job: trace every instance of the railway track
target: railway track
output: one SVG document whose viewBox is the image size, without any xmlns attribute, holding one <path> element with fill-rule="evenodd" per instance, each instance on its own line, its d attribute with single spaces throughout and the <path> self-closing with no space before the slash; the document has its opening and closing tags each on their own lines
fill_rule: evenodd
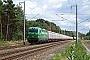
<svg viewBox="0 0 90 60">
<path fill-rule="evenodd" d="M 30 46 L 26 46 L 15 48 L 3 49 L 5 50 L 1 49 L 0 52 L 0 60 L 13 60 L 22 59 L 28 56 L 33 56 L 39 53 L 44 52 L 44 51 L 55 47 L 68 42 L 69 41 L 62 41 L 58 42 L 49 43 L 45 44 L 37 45 L 32 46 L 34 45 Z"/>
</svg>

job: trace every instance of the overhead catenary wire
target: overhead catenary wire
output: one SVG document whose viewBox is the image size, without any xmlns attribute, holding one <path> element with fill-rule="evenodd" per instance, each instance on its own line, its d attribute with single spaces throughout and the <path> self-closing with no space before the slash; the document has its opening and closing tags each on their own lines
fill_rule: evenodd
<svg viewBox="0 0 90 60">
<path fill-rule="evenodd" d="M 66 19 L 61 21 L 67 21 L 69 20 L 62 17 L 60 18 Z M 38 0 L 41 4 L 42 5 L 44 4 L 39 0 Z M 51 18 L 50 15 L 49 17 Z M 49 10 L 49 9 L 48 8 L 48 10 Z M 56 14 L 55 13 L 55 15 L 56 15 Z M 71 22 L 71 21 L 70 20 L 70 22 Z M 75 24 L 75 23 L 74 22 L 74 24 Z"/>
<path fill-rule="evenodd" d="M 90 30 L 90 25 L 86 26 L 82 26 L 81 30 L 80 28 L 79 31 L 83 30 L 85 33 L 85 30 Z M 89 22 L 90 24 L 90 21 L 88 21 Z"/>
<path fill-rule="evenodd" d="M 32 19 L 38 16 L 40 14 L 35 15 L 35 16 L 30 19 Z"/>
<path fill-rule="evenodd" d="M 70 6 L 71 6 L 70 0 L 67 0 Z"/>
<path fill-rule="evenodd" d="M 60 15 L 59 17 L 63 18 L 64 20 L 57 20 L 57 21 L 68 21 L 72 23 L 74 22 L 69 21 L 69 20 L 62 17 Z M 42 2 L 40 2 L 40 0 L 38 0 L 39 2 L 43 5 L 43 3 Z M 52 20 L 52 21 L 55 21 L 55 20 Z M 55 14 L 56 16 L 57 14 Z M 75 24 L 75 23 L 74 24 Z"/>
<path fill-rule="evenodd" d="M 47 14 L 48 13 L 44 12 L 43 8 L 40 10 L 43 10 L 41 11 L 45 13 L 43 14 Z M 44 5 L 39 1 L 39 0 L 38 0 L 40 4 Z M 36 6 L 39 8 L 40 8 L 38 5 Z M 49 14 L 48 16 L 51 18 Z M 32 0 L 30 0 L 30 1 L 31 1 Z M 34 4 L 35 4 L 35 3 L 34 2 Z"/>
<path fill-rule="evenodd" d="M 51 13 L 48 14 L 49 13 L 45 12 L 42 10 L 46 15 L 47 13 L 49 17 L 50 18 L 52 18 L 49 14 Z M 43 6 L 43 3 L 39 0 L 38 0 L 41 5 Z M 49 9 L 46 10 L 51 11 Z M 53 10 L 53 9 L 52 8 L 52 10 Z M 53 13 L 52 12 L 52 14 L 53 14 Z M 55 14 L 54 13 L 54 15 L 55 15 Z M 51 20 L 52 20 L 53 19 L 51 19 Z"/>
<path fill-rule="evenodd" d="M 43 3 L 39 0 L 38 0 L 41 5 L 43 6 Z M 54 10 L 56 8 L 51 9 Z M 51 11 L 49 9 L 46 10 Z"/>
<path fill-rule="evenodd" d="M 51 14 L 43 10 L 42 6 L 41 8 L 42 12 L 44 12 L 44 14 L 46 14 L 52 21 L 52 15 L 49 15 Z M 75 24 L 75 23 L 71 21 L 67 18 L 63 17 L 63 20 L 60 21 L 68 21 Z M 81 14 L 77 14 L 78 16 L 81 15 L 88 15 L 90 14 L 85 14 L 79 13 Z M 38 1 L 43 7 L 44 4 L 39 0 Z M 68 0 L 69 5 L 72 5 L 71 0 Z M 89 20 L 84 21 L 84 20 L 78 23 L 79 24 L 80 24 Z M 76 14 L 73 14 L 72 10 L 72 6 L 71 8 L 71 14 L 74 15 Z M 69 14 L 60 14 L 63 15 L 71 15 Z M 36 6 L 39 8 L 40 8 L 38 5 Z M 59 17 L 62 18 L 62 17 L 63 16 Z M 53 14 L 52 11 L 51 13 Z M 30 0 L 30 1 L 31 1 L 32 0 Z M 72 0 L 72 1 L 73 1 L 74 0 Z M 87 5 L 88 5 L 88 4 L 87 3 Z M 49 10 L 49 9 L 48 8 L 48 10 Z M 56 15 L 56 14 L 55 13 L 55 15 Z M 58 16 L 59 16 L 59 15 L 58 14 Z M 59 19 L 58 18 L 58 20 L 59 20 Z"/>
<path fill-rule="evenodd" d="M 62 21 L 68 21 L 72 23 L 74 22 L 72 22 L 65 18 L 56 14 L 58 16 L 64 19 L 65 20 L 59 20 Z M 76 23 L 74 23 L 74 24 L 75 24 Z"/>
<path fill-rule="evenodd" d="M 85 19 L 85 20 L 77 24 L 79 24 L 83 23 L 89 20 L 90 18 L 89 19 Z"/>
<path fill-rule="evenodd" d="M 87 25 L 85 28 L 84 26 L 81 30 L 80 28 L 79 31 L 83 30 L 85 33 L 85 30 L 90 30 L 90 27 L 89 29 Z M 86 29 L 86 27 L 87 27 L 87 28 Z"/>
<path fill-rule="evenodd" d="M 60 21 L 63 21 L 65 20 L 68 21 L 70 20 L 66 19 L 62 17 L 61 18 L 65 19 Z M 38 0 L 41 4 L 42 5 L 44 4 L 39 0 Z M 72 24 L 73 22 L 70 21 Z M 69 0 L 68 1 L 70 4 Z M 56 13 L 55 15 L 57 15 Z M 48 10 L 49 10 L 49 9 L 48 8 Z M 60 16 L 59 15 L 59 17 L 60 17 Z M 75 24 L 76 23 L 74 23 L 74 24 Z"/>
</svg>

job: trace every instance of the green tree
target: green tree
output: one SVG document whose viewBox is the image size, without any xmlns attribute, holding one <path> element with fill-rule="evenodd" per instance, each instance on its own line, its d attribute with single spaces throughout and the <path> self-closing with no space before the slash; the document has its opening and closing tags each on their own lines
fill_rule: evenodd
<svg viewBox="0 0 90 60">
<path fill-rule="evenodd" d="M 86 35 L 86 36 L 90 36 L 90 29 L 89 31 Z"/>
<path fill-rule="evenodd" d="M 87 36 L 84 36 L 85 41 L 86 40 L 90 40 L 90 29 L 89 32 L 85 35 Z"/>
<path fill-rule="evenodd" d="M 2 31 L 2 19 L 3 7 L 3 2 L 0 0 L 0 37 L 2 40 L 2 34 L 3 36 Z"/>
<path fill-rule="evenodd" d="M 23 38 L 23 24 L 24 26 L 23 22 L 24 22 L 23 18 L 24 14 L 23 16 L 23 11 L 21 7 L 17 5 L 16 5 L 15 9 L 16 7 L 15 11 L 15 15 L 16 19 L 15 17 L 14 22 L 10 28 L 12 29 L 11 33 L 12 31 L 12 40 L 14 38 L 15 40 L 15 35 L 17 40 L 17 36 L 18 38 L 21 34 L 22 38 L 19 38 L 19 40 Z M 20 31 L 20 35 L 19 33 Z M 13 29 L 13 27 L 14 27 L 14 28 Z"/>
<path fill-rule="evenodd" d="M 23 37 L 23 24 L 24 26 L 23 22 L 24 20 L 23 19 L 23 15 L 24 17 L 23 11 L 21 7 L 17 5 L 15 7 L 15 3 L 14 5 L 12 0 L 3 0 L 3 3 L 2 0 L 0 0 L 0 39 L 2 39 L 2 38 L 7 40 L 18 39 L 22 39 Z M 37 22 L 34 22 L 35 24 L 32 25 L 36 25 L 36 23 Z M 31 24 L 28 24 L 25 26 L 29 25 Z M 26 29 L 27 29 L 27 28 L 26 27 Z M 18 37 L 20 38 L 17 38 Z"/>
<path fill-rule="evenodd" d="M 6 15 L 7 13 L 6 17 L 7 15 L 7 19 L 5 19 L 6 21 L 6 40 L 8 40 L 9 39 L 10 41 L 10 34 L 11 33 L 9 33 L 11 29 L 9 28 L 12 24 L 14 20 L 15 16 L 15 3 L 14 5 L 12 0 L 8 0 L 6 1 L 4 0 L 5 4 L 4 4 Z"/>
</svg>

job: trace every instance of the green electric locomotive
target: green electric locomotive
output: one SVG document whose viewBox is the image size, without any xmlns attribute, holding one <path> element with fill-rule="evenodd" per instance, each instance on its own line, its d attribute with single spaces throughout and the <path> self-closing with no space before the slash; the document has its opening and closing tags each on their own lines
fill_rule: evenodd
<svg viewBox="0 0 90 60">
<path fill-rule="evenodd" d="M 48 40 L 48 31 L 44 29 L 37 27 L 29 27 L 28 32 L 28 42 L 31 43 L 38 43 L 47 42 Z"/>
</svg>

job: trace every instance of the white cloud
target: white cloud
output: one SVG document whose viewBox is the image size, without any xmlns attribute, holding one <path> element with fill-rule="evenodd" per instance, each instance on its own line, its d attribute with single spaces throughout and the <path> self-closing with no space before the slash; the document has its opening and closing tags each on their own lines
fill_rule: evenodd
<svg viewBox="0 0 90 60">
<path fill-rule="evenodd" d="M 25 4 L 26 6 L 24 7 L 31 9 L 37 7 L 37 3 L 36 2 L 26 1 L 25 0 Z"/>
<path fill-rule="evenodd" d="M 42 9 L 38 7 L 37 7 L 31 11 L 33 14 L 37 14 L 42 15 L 43 13 Z"/>
<path fill-rule="evenodd" d="M 39 5 L 35 2 L 27 1 L 25 1 L 26 4 L 25 8 L 26 6 L 26 14 L 30 14 L 28 15 L 32 14 L 35 15 L 39 14 L 40 15 L 44 14 L 44 12 L 47 8 L 48 7 L 45 3 L 42 7 L 38 6 Z"/>
<path fill-rule="evenodd" d="M 67 29 L 68 31 L 68 27 L 63 28 L 65 27 L 63 26 L 71 26 L 74 31 L 75 29 L 76 15 L 72 15 L 70 15 L 71 13 L 62 13 L 65 15 L 60 15 L 61 17 L 55 15 L 58 14 L 60 12 L 61 13 L 65 11 L 65 12 L 69 12 L 67 11 L 71 12 L 70 8 L 66 8 L 68 7 L 67 6 L 69 7 L 68 4 L 70 5 L 71 2 L 71 6 L 73 3 L 73 5 L 77 3 L 83 4 L 81 5 L 83 6 L 79 5 L 81 6 L 78 5 L 78 14 L 90 14 L 90 8 L 89 7 L 90 5 L 86 5 L 84 4 L 90 3 L 90 1 L 88 0 L 81 0 L 83 1 L 79 0 L 74 0 L 76 1 L 72 0 L 74 1 L 69 0 L 71 1 L 65 0 L 40 0 L 40 2 L 37 0 L 30 0 L 32 1 L 28 0 L 25 0 L 25 1 L 25 5 L 26 5 L 25 8 L 26 11 L 25 11 L 27 15 L 28 19 L 30 19 L 38 14 L 39 14 L 38 17 L 32 19 L 34 19 L 43 18 L 49 21 L 55 22 L 55 23 L 61 27 L 63 27 L 60 29 L 64 28 L 62 29 Z M 90 28 L 90 22 L 86 23 L 84 23 L 80 25 L 86 27 L 89 26 Z M 16 4 L 20 4 L 18 3 L 23 1 L 24 1 L 24 0 L 18 0 L 20 1 L 16 0 L 17 1 L 14 0 L 15 5 Z M 82 18 L 83 17 L 78 15 L 78 22 L 82 21 L 81 17 Z M 74 11 L 74 14 L 75 14 L 75 8 L 73 6 L 72 11 L 73 13 Z M 64 17 L 64 20 L 66 21 L 51 21 L 54 20 L 63 20 Z M 85 17 L 86 20 L 89 15 L 87 16 L 88 15 L 83 16 Z M 63 18 L 61 18 L 62 16 Z M 23 7 L 23 4 L 22 5 Z M 55 13 L 56 12 L 58 13 Z M 68 20 L 65 20 L 66 19 Z"/>
<path fill-rule="evenodd" d="M 48 6 L 46 4 L 44 5 L 43 6 L 43 10 L 46 10 Z"/>
<path fill-rule="evenodd" d="M 44 7 L 39 7 L 36 2 L 26 1 L 25 2 L 25 14 L 28 15 L 32 15 L 30 14 L 37 15 L 37 14 L 42 15 L 44 12 L 45 9 L 46 11 L 47 5 L 42 6 Z M 24 7 L 23 3 L 22 6 L 23 7 Z"/>
<path fill-rule="evenodd" d="M 83 4 L 87 4 L 90 3 L 89 0 L 83 0 Z"/>
<path fill-rule="evenodd" d="M 49 0 L 50 3 L 54 2 L 55 3 L 58 1 L 56 0 Z"/>
<path fill-rule="evenodd" d="M 90 22 L 87 22 L 85 25 L 85 27 L 89 27 L 90 29 Z"/>
<path fill-rule="evenodd" d="M 49 0 L 49 2 L 51 5 L 52 6 L 55 8 L 60 8 L 64 2 L 68 1 L 66 0 Z"/>
<path fill-rule="evenodd" d="M 68 14 L 66 15 L 61 16 L 63 17 L 63 18 L 66 22 L 65 21 L 66 25 L 71 25 L 76 23 L 75 22 L 76 18 L 75 17 L 77 16 Z M 70 24 L 68 24 L 68 23 L 69 23 Z"/>
<path fill-rule="evenodd" d="M 59 3 L 64 1 L 68 1 L 66 0 L 49 0 L 50 3 L 58 3 L 59 1 Z"/>
<path fill-rule="evenodd" d="M 83 14 L 88 14 L 89 11 L 90 13 L 89 6 L 90 5 L 85 5 L 83 6 L 79 8 L 78 7 L 78 12 L 82 14 L 85 13 Z"/>
<path fill-rule="evenodd" d="M 54 5 L 54 8 L 58 8 L 62 6 L 62 2 L 61 4 Z"/>
<path fill-rule="evenodd" d="M 35 8 L 37 7 L 37 3 L 36 2 L 26 1 L 25 1 L 25 12 L 27 15 L 33 13 L 31 11 Z M 18 0 L 20 1 L 16 1 L 13 3 L 18 4 L 21 2 L 24 2 L 23 0 Z M 23 7 L 21 8 L 24 9 L 24 4 L 23 3 L 19 4 Z"/>
</svg>

